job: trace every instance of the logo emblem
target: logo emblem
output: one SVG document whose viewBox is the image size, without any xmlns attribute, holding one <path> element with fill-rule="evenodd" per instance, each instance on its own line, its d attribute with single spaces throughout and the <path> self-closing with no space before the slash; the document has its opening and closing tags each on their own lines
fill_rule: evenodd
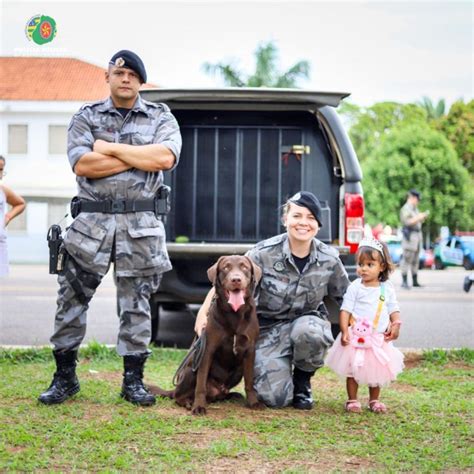
<svg viewBox="0 0 474 474">
<path fill-rule="evenodd" d="M 115 61 L 115 66 L 119 67 L 123 67 L 125 63 L 125 61 L 122 57 L 118 57 Z"/>
<path fill-rule="evenodd" d="M 285 266 L 283 262 L 282 261 L 278 261 L 274 263 L 273 267 L 276 271 L 281 272 L 285 269 Z"/>
<path fill-rule="evenodd" d="M 39 45 L 51 42 L 55 38 L 57 31 L 56 27 L 56 23 L 54 19 L 48 16 L 42 15 L 35 15 L 28 21 L 25 29 L 25 33 L 28 39 L 29 40 L 34 42 Z"/>
</svg>

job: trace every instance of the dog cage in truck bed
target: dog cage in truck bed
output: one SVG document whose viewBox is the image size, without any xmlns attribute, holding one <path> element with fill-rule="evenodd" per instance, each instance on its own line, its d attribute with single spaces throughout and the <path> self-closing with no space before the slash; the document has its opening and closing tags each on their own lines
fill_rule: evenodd
<svg viewBox="0 0 474 474">
<path fill-rule="evenodd" d="M 337 198 L 337 193 L 331 193 L 331 189 L 339 189 L 339 184 L 333 182 L 341 179 L 332 175 L 331 165 L 332 161 L 318 130 L 305 113 L 295 114 L 289 122 L 287 114 L 254 114 L 221 112 L 213 117 L 198 113 L 184 114 L 177 112 L 183 139 L 183 147 L 179 167 L 170 175 L 173 209 L 168 219 L 169 240 L 173 241 L 178 236 L 184 236 L 191 242 L 256 242 L 281 232 L 279 205 L 299 190 L 310 188 L 304 177 L 311 174 L 316 176 L 316 187 L 311 186 L 323 200 L 323 226 L 318 237 L 327 242 L 332 241 L 331 213 L 327 202 Z M 259 125 L 244 125 L 252 117 Z M 318 168 L 316 172 L 310 168 Z"/>
<path fill-rule="evenodd" d="M 244 252 L 257 242 L 284 231 L 280 221 L 282 203 L 299 190 L 310 190 L 321 200 L 323 207 L 323 226 L 317 236 L 320 240 L 338 247 L 342 254 L 346 253 L 344 203 L 347 193 L 361 193 L 361 172 L 356 157 L 334 109 L 347 94 L 277 89 L 242 89 L 186 90 L 157 89 L 140 91 L 144 99 L 168 104 L 179 123 L 184 142 L 179 164 L 175 170 L 165 173 L 165 183 L 171 186 L 172 207 L 166 221 L 168 249 L 173 265 L 173 270 L 164 274 L 160 289 L 155 298 L 160 302 L 175 302 L 196 303 L 201 302 L 209 287 L 205 271 L 220 255 Z"/>
</svg>

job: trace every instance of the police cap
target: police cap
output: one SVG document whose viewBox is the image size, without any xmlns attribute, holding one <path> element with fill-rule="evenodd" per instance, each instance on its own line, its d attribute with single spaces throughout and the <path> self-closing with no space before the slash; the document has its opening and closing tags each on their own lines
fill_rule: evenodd
<svg viewBox="0 0 474 474">
<path fill-rule="evenodd" d="M 408 194 L 417 198 L 419 199 L 417 200 L 421 200 L 421 194 L 418 190 L 414 189 L 410 189 L 408 193 Z"/>
<path fill-rule="evenodd" d="M 322 227 L 322 210 L 320 202 L 316 196 L 313 193 L 305 191 L 301 191 L 289 198 L 289 201 L 299 206 L 306 207 L 313 215 L 317 221 L 320 227 Z"/>
<path fill-rule="evenodd" d="M 118 67 L 122 67 L 130 69 L 137 73 L 142 83 L 146 83 L 147 77 L 145 67 L 143 62 L 139 56 L 133 52 L 128 50 L 121 50 L 112 56 L 109 64 Z"/>
</svg>

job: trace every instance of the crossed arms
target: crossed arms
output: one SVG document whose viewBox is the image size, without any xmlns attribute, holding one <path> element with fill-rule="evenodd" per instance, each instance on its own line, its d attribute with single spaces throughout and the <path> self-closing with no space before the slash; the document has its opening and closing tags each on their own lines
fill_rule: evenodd
<svg viewBox="0 0 474 474">
<path fill-rule="evenodd" d="M 130 145 L 118 143 L 110 143 L 99 139 L 94 142 L 93 151 L 85 153 L 77 162 L 74 169 L 76 175 L 92 179 L 97 179 L 107 177 L 134 168 L 150 172 L 155 172 L 172 168 L 175 161 L 175 156 L 166 146 L 159 144 L 137 145 Z"/>
</svg>

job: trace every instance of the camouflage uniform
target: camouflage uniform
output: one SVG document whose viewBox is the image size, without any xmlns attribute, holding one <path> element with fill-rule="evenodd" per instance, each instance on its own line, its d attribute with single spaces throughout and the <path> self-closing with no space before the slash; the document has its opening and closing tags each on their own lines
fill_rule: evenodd
<svg viewBox="0 0 474 474">
<path fill-rule="evenodd" d="M 142 212 L 118 214 L 94 213 L 79 213 L 67 232 L 63 243 L 69 256 L 64 273 L 58 277 L 59 287 L 54 335 L 50 338 L 56 350 L 74 350 L 78 348 L 85 334 L 88 305 L 97 287 L 113 261 L 117 295 L 117 307 L 120 323 L 117 350 L 120 356 L 146 353 L 151 334 L 149 298 L 158 288 L 162 273 L 171 270 L 171 264 L 167 253 L 164 224 L 151 212 Z M 181 147 L 181 137 L 177 123 L 166 104 L 154 104 L 138 97 L 133 107 L 124 118 L 115 108 L 111 98 L 83 106 L 73 118 L 69 127 L 68 140 L 68 156 L 72 169 L 84 154 L 92 151 L 95 140 L 100 139 L 107 141 L 132 145 L 162 144 L 172 151 L 176 158 L 175 167 L 178 163 Z M 77 176 L 79 198 L 91 201 L 116 200 L 153 200 L 163 182 L 163 172 L 146 172 L 135 168 L 115 175 L 99 179 L 93 179 Z"/>
<path fill-rule="evenodd" d="M 400 209 L 400 218 L 402 225 L 410 228 L 409 239 L 403 234 L 402 243 L 402 249 L 403 253 L 400 265 L 401 274 L 406 275 L 410 269 L 413 275 L 417 275 L 418 269 L 420 248 L 422 240 L 422 232 L 421 234 L 422 223 L 420 222 L 410 226 L 407 224 L 411 219 L 419 214 L 419 209 L 408 202 Z"/>
<path fill-rule="evenodd" d="M 322 367 L 327 348 L 334 342 L 323 299 L 327 295 L 340 304 L 350 281 L 336 250 L 313 238 L 309 260 L 301 274 L 292 258 L 287 234 L 285 233 L 258 243 L 247 255 L 262 268 L 262 279 L 256 294 L 258 315 L 260 324 L 260 335 L 257 345 L 255 368 L 255 388 L 260 398 L 266 405 L 274 407 L 283 407 L 291 404 L 293 395 L 292 365 L 304 371 L 310 372 Z"/>
</svg>

